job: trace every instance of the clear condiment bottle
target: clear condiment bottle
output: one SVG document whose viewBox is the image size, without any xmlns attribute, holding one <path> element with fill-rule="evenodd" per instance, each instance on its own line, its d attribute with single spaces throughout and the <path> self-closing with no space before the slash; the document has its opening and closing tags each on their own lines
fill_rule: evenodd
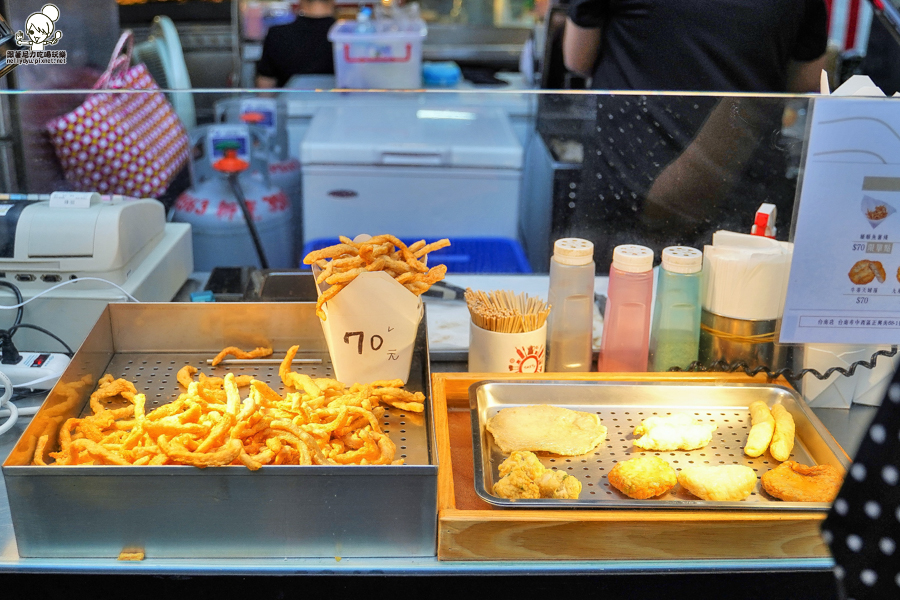
<svg viewBox="0 0 900 600">
<path fill-rule="evenodd" d="M 652 273 L 653 251 L 643 246 L 635 245 L 620 245 L 614 249 L 612 266 L 609 275 L 608 299 L 605 312 L 600 354 L 598 361 L 598 372 L 642 372 L 647 371 L 650 322 L 653 286 Z"/>
<path fill-rule="evenodd" d="M 665 371 L 675 366 L 685 369 L 698 358 L 701 313 L 700 292 L 703 255 L 701 251 L 693 248 L 675 246 L 665 248 L 662 253 L 662 261 L 659 273 L 650 339 L 650 371 Z"/>
<path fill-rule="evenodd" d="M 549 303 L 551 307 L 548 323 L 548 348 L 547 372 L 586 372 L 591 370 L 592 353 L 595 264 L 593 260 L 593 245 L 590 241 L 574 238 L 564 238 L 556 241 L 550 267 Z"/>
</svg>

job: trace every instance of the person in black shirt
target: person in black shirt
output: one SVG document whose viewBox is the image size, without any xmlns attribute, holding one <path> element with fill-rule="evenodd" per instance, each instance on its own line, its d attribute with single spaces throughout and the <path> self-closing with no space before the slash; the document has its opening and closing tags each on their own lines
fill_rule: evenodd
<svg viewBox="0 0 900 600">
<path fill-rule="evenodd" d="M 283 87 L 293 75 L 320 74 L 334 74 L 333 54 L 332 45 L 326 36 L 334 21 L 334 0 L 300 0 L 297 18 L 294 22 L 270 28 L 264 41 L 262 55 L 257 64 L 256 75 L 256 87 L 261 88 Z"/>
<path fill-rule="evenodd" d="M 574 0 L 570 6 L 564 41 L 565 64 L 569 70 L 592 78 L 593 89 L 733 92 L 817 92 L 827 38 L 827 15 L 824 0 L 730 0 L 726 2 L 701 0 Z"/>
<path fill-rule="evenodd" d="M 615 90 L 716 92 L 720 95 L 597 95 L 595 124 L 592 135 L 585 137 L 580 200 L 571 204 L 569 236 L 586 238 L 594 243 L 596 264 L 602 272 L 609 264 L 614 246 L 624 243 L 641 243 L 661 249 L 667 245 L 704 246 L 718 228 L 748 233 L 757 207 L 764 201 L 778 206 L 778 228 L 783 238 L 788 233 L 796 182 L 787 176 L 787 148 L 780 135 L 785 100 L 774 98 L 738 98 L 720 97 L 731 92 L 816 92 L 827 42 L 826 14 L 824 0 L 573 0 L 569 10 L 563 42 L 564 61 L 568 69 L 591 79 L 592 89 Z"/>
</svg>

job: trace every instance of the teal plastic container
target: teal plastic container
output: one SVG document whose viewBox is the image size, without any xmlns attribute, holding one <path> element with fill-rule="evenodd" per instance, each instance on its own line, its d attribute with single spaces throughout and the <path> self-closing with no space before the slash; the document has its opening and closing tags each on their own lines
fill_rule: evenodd
<svg viewBox="0 0 900 600">
<path fill-rule="evenodd" d="M 656 299 L 650 335 L 650 358 L 649 371 L 665 372 L 675 366 L 685 369 L 698 358 L 701 314 L 700 290 L 701 286 L 702 252 L 693 248 L 674 246 L 663 249 L 661 266 L 659 270 Z"/>
</svg>

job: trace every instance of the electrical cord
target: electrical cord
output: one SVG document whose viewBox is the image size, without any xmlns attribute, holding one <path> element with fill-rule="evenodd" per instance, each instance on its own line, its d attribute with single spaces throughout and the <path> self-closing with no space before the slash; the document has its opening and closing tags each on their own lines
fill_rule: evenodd
<svg viewBox="0 0 900 600">
<path fill-rule="evenodd" d="M 4 348 L 4 353 L 12 351 L 18 354 L 12 341 L 12 337 L 18 329 L 25 328 L 35 330 L 45 334 L 59 342 L 66 350 L 65 354 L 70 358 L 74 356 L 74 352 L 70 346 L 58 336 L 42 327 L 21 322 L 25 305 L 32 301 L 61 287 L 80 281 L 97 281 L 105 283 L 118 289 L 130 300 L 134 302 L 140 302 L 120 286 L 105 279 L 92 277 L 84 277 L 66 281 L 50 287 L 25 301 L 18 286 L 6 281 L 0 280 L 0 286 L 9 288 L 14 292 L 17 302 L 14 306 L 0 305 L 0 310 L 17 310 L 14 326 L 6 330 L 0 330 L 0 341 Z M 19 409 L 11 400 L 15 387 L 24 388 L 59 378 L 57 374 L 39 378 L 14 386 L 7 375 L 0 370 L 0 384 L 3 388 L 3 393 L 0 397 L 0 418 L 6 417 L 6 421 L 0 424 L 0 435 L 10 430 L 16 423 L 20 416 L 28 416 L 36 414 L 40 407 L 35 406 Z"/>
<path fill-rule="evenodd" d="M 27 300 L 21 301 L 15 305 L 0 305 L 0 310 L 5 310 L 18 309 L 24 306 L 40 297 L 45 295 L 61 287 L 82 281 L 97 281 L 105 283 L 120 290 L 131 302 L 141 302 L 124 289 L 118 285 L 110 281 L 101 278 L 93 277 L 79 277 L 81 278 L 72 279 L 59 283 L 35 295 Z"/>
<path fill-rule="evenodd" d="M 0 370 L 0 384 L 4 389 L 2 396 L 0 396 L 0 408 L 5 408 L 9 414 L 7 420 L 0 425 L 0 435 L 4 434 L 12 428 L 18 420 L 19 412 L 16 406 L 10 400 L 13 393 L 13 386 L 9 378 Z"/>
<path fill-rule="evenodd" d="M 17 312 L 14 324 L 15 327 L 21 323 L 24 311 L 23 305 L 24 299 L 18 286 L 6 281 L 0 280 L 0 285 L 11 289 L 14 293 L 18 303 Z"/>
<path fill-rule="evenodd" d="M 58 336 L 47 330 L 36 325 L 21 323 L 24 306 L 34 300 L 63 286 L 82 281 L 97 281 L 105 283 L 118 289 L 130 300 L 134 302 L 140 301 L 118 285 L 105 279 L 93 277 L 82 277 L 65 281 L 55 285 L 35 295 L 27 300 L 24 299 L 18 286 L 6 281 L 0 280 L 0 285 L 11 289 L 15 294 L 18 303 L 14 305 L 0 305 L 0 310 L 6 310 L 17 309 L 17 315 L 14 325 L 7 330 L 0 330 L 0 342 L 14 350 L 11 338 L 19 328 L 26 328 L 35 330 L 45 334 L 54 339 L 64 346 L 66 350 L 65 354 L 70 358 L 74 356 L 74 352 L 70 346 Z"/>
<path fill-rule="evenodd" d="M 809 368 L 802 369 L 796 373 L 790 368 L 784 368 L 773 371 L 767 366 L 760 366 L 750 369 L 746 361 L 738 360 L 731 363 L 723 360 L 716 361 L 707 366 L 698 361 L 694 361 L 685 369 L 678 367 L 669 368 L 669 372 L 732 372 L 743 370 L 748 376 L 753 377 L 760 373 L 765 373 L 768 378 L 773 380 L 781 376 L 792 381 L 799 381 L 803 376 L 810 374 L 820 380 L 825 380 L 835 373 L 848 377 L 853 376 L 857 368 L 874 369 L 878 356 L 893 357 L 898 354 L 898 346 L 894 344 L 890 350 L 880 350 L 875 352 L 869 361 L 856 361 L 847 368 L 839 367 L 831 367 L 823 373 L 815 369 Z"/>
<path fill-rule="evenodd" d="M 20 328 L 26 328 L 35 330 L 45 334 L 59 342 L 66 350 L 65 354 L 70 358 L 74 357 L 74 352 L 70 346 L 62 339 L 48 330 L 38 326 L 30 324 L 17 324 L 7 330 L 10 336 L 10 337 Z"/>
</svg>

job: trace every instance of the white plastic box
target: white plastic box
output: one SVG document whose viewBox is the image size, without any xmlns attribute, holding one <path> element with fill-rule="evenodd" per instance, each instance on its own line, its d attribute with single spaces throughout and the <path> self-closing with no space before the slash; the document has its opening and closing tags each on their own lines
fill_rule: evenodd
<svg viewBox="0 0 900 600">
<path fill-rule="evenodd" d="M 328 37 L 333 44 L 336 84 L 338 88 L 363 89 L 413 89 L 422 87 L 422 44 L 427 32 L 426 24 L 419 19 L 402 22 L 388 20 L 367 22 L 364 30 L 360 31 L 360 25 L 357 21 L 339 20 L 330 29 Z"/>
</svg>

